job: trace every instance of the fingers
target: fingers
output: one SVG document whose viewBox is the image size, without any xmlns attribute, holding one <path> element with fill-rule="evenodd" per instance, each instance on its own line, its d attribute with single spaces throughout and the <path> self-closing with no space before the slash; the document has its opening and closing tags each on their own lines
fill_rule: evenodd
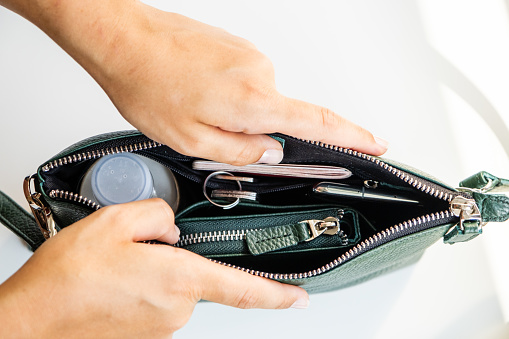
<svg viewBox="0 0 509 339">
<path fill-rule="evenodd" d="M 111 219 L 110 225 L 114 225 L 121 230 L 115 230 L 118 236 L 122 237 L 126 240 L 136 242 L 150 240 L 157 240 L 173 244 L 177 242 L 180 233 L 179 229 L 175 226 L 173 212 L 167 203 L 160 199 L 148 199 L 129 203 L 104 207 L 98 211 L 98 217 L 107 218 Z"/>
<path fill-rule="evenodd" d="M 234 114 L 224 117 L 225 113 L 212 115 L 217 117 L 221 116 L 222 120 L 210 120 L 211 125 L 204 125 L 204 133 L 196 133 L 197 138 L 203 138 L 203 142 L 194 144 L 200 146 L 188 151 L 195 154 L 199 147 L 200 157 L 233 164 L 241 165 L 258 161 L 264 152 L 268 151 L 266 155 L 267 159 L 263 158 L 260 162 L 269 163 L 280 163 L 283 154 L 278 152 L 282 148 L 273 140 L 262 135 L 266 133 L 278 132 L 303 139 L 317 141 L 352 149 L 365 153 L 375 155 L 380 155 L 386 152 L 388 147 L 387 141 L 373 136 L 370 132 L 327 109 L 316 105 L 282 96 L 278 93 L 272 93 L 268 99 L 247 100 L 245 105 L 242 109 L 243 114 Z M 212 127 L 214 125 L 224 127 L 223 129 Z M 241 131 L 245 132 L 228 132 L 227 130 Z M 230 121 L 226 123 L 220 121 Z"/>
<path fill-rule="evenodd" d="M 375 137 L 368 131 L 325 108 L 291 98 L 285 98 L 276 108 L 274 119 L 274 129 L 282 133 L 308 140 L 320 141 L 325 143 L 353 149 L 365 153 L 375 155 L 380 155 L 386 152 L 388 144 L 385 140 Z"/>
<path fill-rule="evenodd" d="M 199 286 L 200 296 L 202 299 L 230 306 L 242 308 L 283 309 L 291 307 L 296 308 L 306 308 L 309 303 L 309 298 L 306 291 L 299 287 L 284 284 L 264 278 L 254 276 L 242 271 L 215 263 L 195 255 L 196 259 L 195 268 L 200 267 L 196 271 L 198 275 L 196 282 Z"/>
<path fill-rule="evenodd" d="M 283 157 L 283 150 L 281 144 L 274 139 L 268 136 L 260 134 L 247 134 L 239 132 L 231 132 L 223 130 L 219 128 L 206 125 L 201 125 L 195 128 L 195 142 L 189 142 L 184 145 L 184 154 L 192 154 L 195 156 L 220 162 L 236 165 L 245 165 L 251 163 L 259 162 L 275 164 L 280 162 Z"/>
</svg>

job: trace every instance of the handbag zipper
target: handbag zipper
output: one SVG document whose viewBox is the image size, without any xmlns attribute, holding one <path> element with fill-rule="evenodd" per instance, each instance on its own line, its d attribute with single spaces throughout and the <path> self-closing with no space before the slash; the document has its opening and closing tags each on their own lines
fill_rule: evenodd
<svg viewBox="0 0 509 339">
<path fill-rule="evenodd" d="M 399 237 L 404 232 L 415 227 L 416 231 L 412 233 L 425 229 L 425 226 L 431 223 L 448 223 L 459 220 L 461 226 L 465 220 L 465 216 L 471 217 L 473 215 L 469 211 L 478 209 L 474 199 L 470 196 L 441 187 L 435 184 L 428 183 L 424 183 L 421 178 L 394 167 L 374 156 L 369 155 L 349 149 L 316 141 L 293 138 L 301 141 L 338 152 L 370 161 L 384 169 L 415 188 L 427 194 L 450 203 L 450 209 L 429 214 L 408 220 L 381 231 L 365 240 L 334 260 L 325 265 L 313 270 L 301 273 L 270 273 L 249 269 L 215 260 L 213 262 L 229 267 L 235 268 L 253 275 L 259 276 L 271 279 L 284 280 L 292 280 L 313 277 L 331 270 L 337 267 L 347 261 L 373 248 L 381 245 Z M 481 214 L 477 214 L 472 220 L 479 220 Z M 458 203 L 458 199 L 459 196 L 462 202 Z"/>
<path fill-rule="evenodd" d="M 172 246 L 182 247 L 195 244 L 214 242 L 237 241 L 245 241 L 248 233 L 261 230 L 261 228 L 251 229 L 226 230 L 220 231 L 212 231 L 187 234 L 180 237 L 177 243 Z M 321 220 L 305 220 L 298 222 L 308 224 L 310 238 L 304 241 L 310 241 L 324 234 L 331 236 L 335 235 L 339 237 L 344 245 L 348 244 L 348 240 L 346 235 L 343 230 L 339 228 L 339 218 L 329 217 Z M 341 217 L 343 212 L 341 209 L 338 213 Z"/>
<path fill-rule="evenodd" d="M 182 247 L 194 244 L 203 243 L 229 241 L 241 241 L 245 240 L 248 232 L 259 230 L 260 229 L 244 229 L 240 230 L 215 231 L 187 234 L 179 237 L 179 239 L 177 243 L 172 246 L 178 247 Z"/>
<path fill-rule="evenodd" d="M 254 275 L 275 279 L 293 280 L 311 277 L 324 273 L 369 250 L 399 237 L 407 232 L 408 234 L 423 230 L 430 224 L 442 224 L 460 221 L 461 225 L 464 220 L 464 216 L 471 214 L 460 212 L 466 209 L 471 209 L 473 205 L 477 208 L 473 198 L 468 194 L 453 191 L 430 182 L 426 183 L 420 178 L 388 164 L 376 157 L 345 148 L 320 142 L 294 138 L 294 139 L 327 149 L 369 161 L 375 164 L 415 188 L 433 197 L 449 202 L 450 206 L 454 203 L 453 199 L 460 196 L 466 199 L 468 203 L 464 203 L 456 209 L 455 213 L 451 213 L 451 207 L 447 210 L 428 214 L 399 223 L 379 232 L 363 241 L 331 262 L 314 270 L 301 273 L 271 273 L 245 268 L 211 259 L 213 262 L 238 269 Z M 137 151 L 160 146 L 162 145 L 148 139 L 146 142 L 101 149 L 96 151 L 83 152 L 79 154 L 66 156 L 52 161 L 43 166 L 42 170 L 46 172 L 52 169 L 63 165 L 92 159 L 110 154 Z M 93 208 L 97 210 L 101 207 L 78 194 L 66 191 L 52 190 L 48 195 L 77 202 Z"/>
<path fill-rule="evenodd" d="M 64 165 L 95 159 L 108 155 L 129 152 L 142 151 L 153 148 L 162 146 L 162 144 L 148 139 L 147 141 L 120 146 L 98 149 L 100 150 L 83 152 L 56 159 L 47 163 L 47 164 L 42 167 L 42 171 L 46 172 Z"/>
<path fill-rule="evenodd" d="M 358 244 L 331 262 L 316 269 L 301 273 L 270 273 L 246 268 L 226 263 L 218 260 L 210 259 L 214 262 L 229 267 L 235 268 L 248 273 L 254 275 L 271 279 L 284 280 L 293 280 L 313 277 L 331 270 L 337 267 L 347 261 L 369 250 L 399 237 L 399 235 L 405 231 L 410 230 L 414 227 L 433 222 L 437 222 L 443 220 L 456 220 L 455 216 L 448 211 L 429 214 L 403 222 L 381 231 Z"/>
<path fill-rule="evenodd" d="M 419 190 L 436 198 L 451 202 L 454 197 L 460 193 L 451 190 L 447 190 L 434 184 L 427 184 L 422 182 L 420 178 L 386 163 L 375 156 L 366 154 L 346 148 L 315 141 L 295 138 L 294 139 L 323 148 L 329 149 L 341 153 L 367 160 L 377 165 Z"/>
<path fill-rule="evenodd" d="M 63 190 L 55 189 L 54 189 L 49 192 L 48 196 L 54 199 L 57 198 L 76 202 L 82 204 L 95 210 L 101 209 L 101 205 L 79 194 Z"/>
</svg>

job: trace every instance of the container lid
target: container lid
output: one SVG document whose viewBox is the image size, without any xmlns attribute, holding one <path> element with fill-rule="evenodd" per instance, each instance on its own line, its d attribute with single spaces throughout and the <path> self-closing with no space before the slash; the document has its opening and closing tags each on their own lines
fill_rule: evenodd
<svg viewBox="0 0 509 339">
<path fill-rule="evenodd" d="M 146 199 L 150 198 L 153 192 L 153 180 L 149 168 L 139 156 L 129 153 L 121 153 L 101 158 L 97 162 L 92 172 L 91 184 L 93 193 L 100 204 L 104 206 L 108 205 L 117 204 Z"/>
</svg>

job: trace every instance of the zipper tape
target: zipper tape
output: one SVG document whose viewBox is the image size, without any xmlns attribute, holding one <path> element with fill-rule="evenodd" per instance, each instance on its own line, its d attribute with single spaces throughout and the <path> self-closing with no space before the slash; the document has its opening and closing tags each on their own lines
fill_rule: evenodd
<svg viewBox="0 0 509 339">
<path fill-rule="evenodd" d="M 237 267 L 252 274 L 259 275 L 275 279 L 296 279 L 313 276 L 320 274 L 336 267 L 348 260 L 372 248 L 404 235 L 417 232 L 434 226 L 459 220 L 447 210 L 431 213 L 406 221 L 383 230 L 356 245 L 333 261 L 314 270 L 300 273 L 282 274 L 263 272 Z M 461 195 L 471 198 L 469 194 L 456 192 L 424 179 L 389 164 L 379 158 L 348 149 L 313 141 L 296 139 L 289 137 L 289 139 L 299 140 L 316 146 L 320 148 L 327 149 L 349 156 L 371 162 L 387 174 L 400 179 L 401 181 L 430 196 L 449 203 L 457 196 Z M 113 154 L 121 152 L 130 152 L 157 147 L 162 145 L 148 140 L 133 144 L 100 149 L 95 151 L 89 151 L 66 156 L 53 160 L 42 167 L 42 171 L 48 171 L 53 168 L 76 162 L 93 159 L 109 154 Z M 57 198 L 74 201 L 88 206 L 89 200 L 85 197 L 81 197 L 75 193 L 56 190 L 49 194 Z M 227 266 L 235 266 L 224 263 Z"/>
</svg>

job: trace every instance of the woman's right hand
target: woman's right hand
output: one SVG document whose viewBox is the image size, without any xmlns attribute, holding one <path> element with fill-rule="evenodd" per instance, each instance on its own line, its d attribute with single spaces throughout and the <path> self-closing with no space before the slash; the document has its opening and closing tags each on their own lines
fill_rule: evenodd
<svg viewBox="0 0 509 339">
<path fill-rule="evenodd" d="M 283 309 L 291 307 L 304 308 L 308 305 L 308 294 L 299 287 L 286 285 L 217 264 L 186 250 L 164 245 L 149 245 L 140 241 L 157 239 L 164 242 L 175 243 L 178 239 L 179 230 L 174 225 L 173 211 L 159 198 L 103 208 L 78 222 L 64 229 L 43 244 L 20 270 L 0 286 L 0 314 L 2 321 L 0 328 L 0 337 L 6 338 L 15 335 L 22 337 L 54 338 L 59 337 L 166 338 L 185 325 L 198 301 L 202 299 L 241 308 Z"/>
<path fill-rule="evenodd" d="M 150 138 L 169 146 L 182 154 L 239 165 L 256 162 L 279 163 L 284 155 L 281 145 L 265 134 L 279 132 L 296 137 L 340 146 L 375 155 L 382 155 L 387 149 L 387 141 L 374 137 L 371 133 L 323 107 L 284 96 L 277 91 L 274 68 L 270 60 L 248 41 L 225 31 L 178 14 L 162 11 L 136 0 L 91 0 L 87 1 L 53 0 L 0 0 L 5 5 L 24 16 L 43 30 L 77 61 L 102 87 L 124 118 Z"/>
</svg>

